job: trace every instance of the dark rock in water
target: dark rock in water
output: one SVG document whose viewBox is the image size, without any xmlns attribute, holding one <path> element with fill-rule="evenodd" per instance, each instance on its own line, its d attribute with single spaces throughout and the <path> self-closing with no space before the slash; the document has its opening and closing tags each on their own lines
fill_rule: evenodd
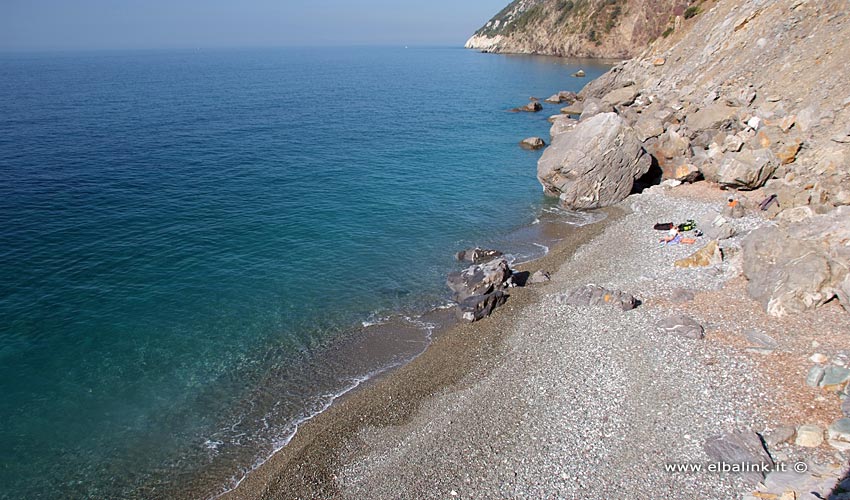
<svg viewBox="0 0 850 500">
<path fill-rule="evenodd" d="M 550 281 L 551 278 L 549 273 L 542 270 L 539 270 L 532 274 L 528 282 L 531 284 L 538 284 Z"/>
<path fill-rule="evenodd" d="M 495 309 L 503 305 L 506 301 L 509 295 L 500 290 L 496 290 L 487 294 L 471 296 L 461 301 L 458 306 L 457 313 L 459 319 L 471 322 L 480 320 L 492 314 Z"/>
<path fill-rule="evenodd" d="M 514 108 L 510 111 L 515 112 L 540 112 L 543 108 L 542 104 L 538 101 L 532 101 L 526 105 L 521 107 Z"/>
<path fill-rule="evenodd" d="M 751 468 L 757 470 L 756 465 L 766 464 L 772 470 L 774 462 L 766 450 L 760 436 L 756 432 L 746 431 L 737 431 L 731 433 L 715 436 L 707 439 L 704 445 L 704 451 L 714 461 L 729 464 L 753 464 Z M 764 479 L 765 475 L 761 472 L 752 471 L 750 472 L 741 472 L 740 476 L 753 485 Z"/>
<path fill-rule="evenodd" d="M 543 148 L 546 144 L 544 140 L 539 137 L 530 137 L 523 140 L 518 144 L 524 149 L 535 150 Z"/>
<path fill-rule="evenodd" d="M 475 247 L 460 251 L 456 255 L 456 259 L 459 261 L 466 261 L 475 264 L 479 264 L 493 260 L 504 255 L 503 253 L 497 250 L 489 249 L 484 249 L 477 247 Z"/>
<path fill-rule="evenodd" d="M 636 180 L 645 175 L 651 168 L 651 158 L 644 150 L 633 129 L 616 113 L 602 113 L 579 123 L 573 130 L 555 136 L 539 161 L 537 175 L 547 194 L 559 196 L 564 207 L 572 209 L 587 209 L 609 206 L 625 199 L 632 191 Z"/>
<path fill-rule="evenodd" d="M 659 322 L 657 326 L 662 331 L 684 337 L 698 340 L 704 338 L 704 328 L 697 321 L 690 317 L 683 314 L 676 314 L 665 319 Z"/>
<path fill-rule="evenodd" d="M 557 297 L 557 301 L 564 304 L 582 306 L 612 305 L 625 311 L 633 309 L 638 305 L 637 299 L 633 296 L 625 292 L 611 290 L 595 285 L 585 285 L 587 286 L 578 287 L 567 293 Z"/>
<path fill-rule="evenodd" d="M 446 285 L 454 292 L 454 300 L 459 302 L 476 295 L 485 295 L 504 287 L 507 280 L 511 277 L 512 272 L 505 258 L 498 258 L 484 264 L 471 266 L 463 271 L 449 274 Z"/>
</svg>

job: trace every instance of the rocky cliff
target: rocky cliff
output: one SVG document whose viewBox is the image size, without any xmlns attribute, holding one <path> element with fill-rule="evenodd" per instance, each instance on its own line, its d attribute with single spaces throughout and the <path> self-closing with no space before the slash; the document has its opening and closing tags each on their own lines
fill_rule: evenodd
<svg viewBox="0 0 850 500">
<path fill-rule="evenodd" d="M 737 191 L 754 192 L 758 204 L 744 208 L 765 217 L 766 226 L 748 234 L 743 249 L 743 274 L 749 281 L 749 293 L 772 315 L 779 316 L 814 309 L 837 297 L 850 312 L 850 79 L 850 15 L 846 0 L 722 0 L 701 4 L 695 15 L 674 19 L 673 29 L 632 59 L 614 66 L 608 73 L 588 84 L 552 126 L 552 142 L 538 164 L 538 176 L 547 193 L 559 196 L 567 207 L 586 208 L 615 204 L 634 183 L 670 179 L 675 183 L 704 179 L 728 191 L 736 204 Z M 641 180 L 642 170 L 633 167 L 641 151 L 651 156 L 654 168 Z M 618 124 L 616 134 L 608 133 L 610 126 L 600 127 L 598 115 Z M 625 152 L 624 144 L 630 153 L 620 161 L 611 161 L 611 155 Z"/>
<path fill-rule="evenodd" d="M 648 42 L 672 30 L 677 16 L 691 16 L 700 10 L 698 5 L 691 6 L 690 0 L 515 0 L 490 20 L 467 41 L 466 47 L 489 52 L 506 53 L 524 53 L 563 56 L 621 58 L 631 57 L 644 48 Z"/>
</svg>

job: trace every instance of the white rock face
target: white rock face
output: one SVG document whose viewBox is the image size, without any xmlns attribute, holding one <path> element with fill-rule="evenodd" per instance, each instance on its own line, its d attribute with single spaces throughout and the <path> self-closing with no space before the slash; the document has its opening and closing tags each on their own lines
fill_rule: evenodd
<svg viewBox="0 0 850 500">
<path fill-rule="evenodd" d="M 500 43 L 503 38 L 501 34 L 491 38 L 483 35 L 474 35 L 465 43 L 465 48 L 486 51 L 493 50 Z"/>
</svg>

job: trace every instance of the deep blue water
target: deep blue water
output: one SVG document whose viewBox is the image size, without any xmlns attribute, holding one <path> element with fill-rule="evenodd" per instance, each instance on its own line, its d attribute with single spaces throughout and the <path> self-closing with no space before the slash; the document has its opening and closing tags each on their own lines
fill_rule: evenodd
<svg viewBox="0 0 850 500">
<path fill-rule="evenodd" d="M 545 203 L 535 176 L 537 153 L 520 150 L 516 142 L 529 135 L 548 137 L 547 115 L 557 113 L 555 105 L 538 114 L 511 114 L 505 110 L 563 89 L 575 90 L 607 68 L 583 62 L 588 80 L 569 78 L 579 65 L 547 58 L 494 56 L 456 49 L 409 49 L 352 48 L 1 55 L 0 64 L 0 498 L 155 496 L 202 473 L 230 482 L 292 433 L 292 421 L 320 409 L 363 375 L 398 357 L 396 352 L 354 361 L 327 356 L 363 322 L 397 312 L 416 314 L 445 301 L 444 275 L 455 267 L 453 252 L 471 244 L 499 241 L 536 219 Z M 389 336 L 383 348 L 394 351 Z"/>
</svg>

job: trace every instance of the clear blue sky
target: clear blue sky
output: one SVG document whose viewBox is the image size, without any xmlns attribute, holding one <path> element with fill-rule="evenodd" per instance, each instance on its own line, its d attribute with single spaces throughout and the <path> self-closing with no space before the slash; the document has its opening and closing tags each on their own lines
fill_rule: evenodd
<svg viewBox="0 0 850 500">
<path fill-rule="evenodd" d="M 507 4 L 510 0 L 431 0 L 414 2 L 380 0 L 0 0 L 0 50 L 171 48 L 358 44 L 403 45 L 410 44 L 461 45 L 471 33 Z"/>
</svg>

